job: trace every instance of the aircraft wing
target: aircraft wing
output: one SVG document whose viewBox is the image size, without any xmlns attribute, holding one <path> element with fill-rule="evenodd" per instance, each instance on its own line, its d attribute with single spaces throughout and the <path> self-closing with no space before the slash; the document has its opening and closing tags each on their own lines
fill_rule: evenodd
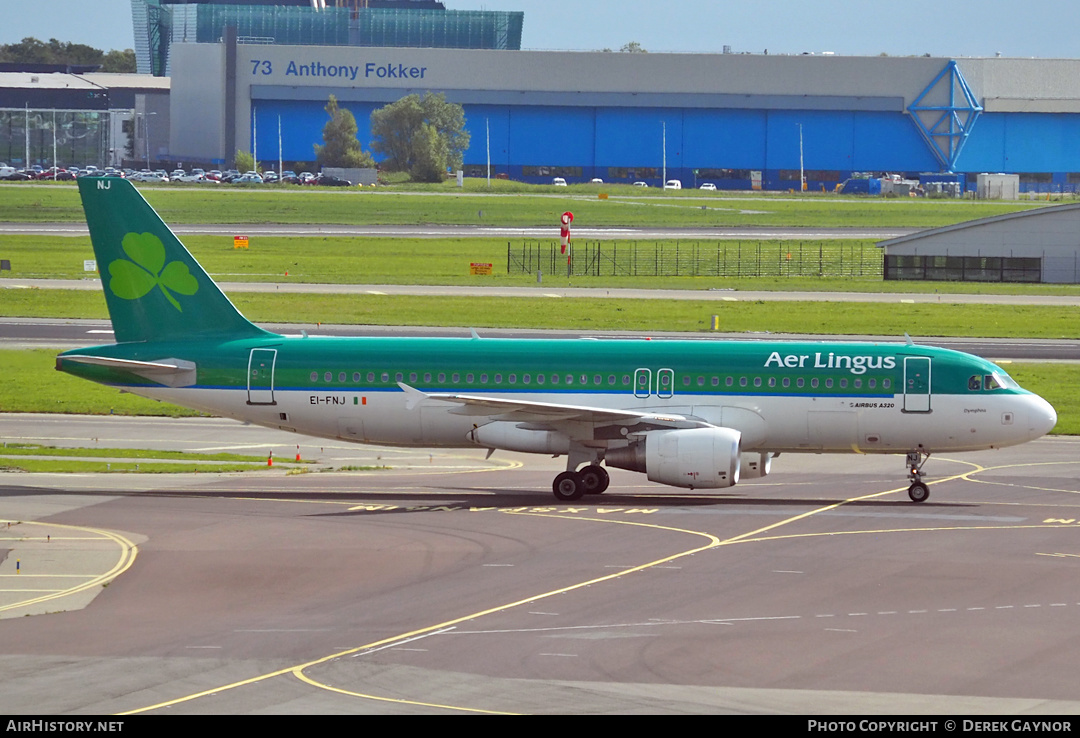
<svg viewBox="0 0 1080 738">
<path fill-rule="evenodd" d="M 483 416 L 502 421 L 511 421 L 533 426 L 557 428 L 570 423 L 577 424 L 585 423 L 595 426 L 614 426 L 633 427 L 635 432 L 659 428 L 680 428 L 711 427 L 707 423 L 680 415 L 563 404 L 496 398 L 487 396 L 450 393 L 426 393 L 402 383 L 397 383 L 409 396 L 406 408 L 410 409 L 425 401 L 440 401 L 459 404 L 454 414 Z"/>
</svg>

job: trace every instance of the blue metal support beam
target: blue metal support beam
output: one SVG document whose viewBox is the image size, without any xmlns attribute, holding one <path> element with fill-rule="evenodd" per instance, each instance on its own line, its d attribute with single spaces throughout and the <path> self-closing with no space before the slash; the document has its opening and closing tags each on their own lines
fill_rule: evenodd
<svg viewBox="0 0 1080 738">
<path fill-rule="evenodd" d="M 959 69 L 955 60 L 950 60 L 941 71 L 908 108 L 908 112 L 923 138 L 946 172 L 954 171 L 958 157 L 976 121 L 983 111 Z"/>
</svg>

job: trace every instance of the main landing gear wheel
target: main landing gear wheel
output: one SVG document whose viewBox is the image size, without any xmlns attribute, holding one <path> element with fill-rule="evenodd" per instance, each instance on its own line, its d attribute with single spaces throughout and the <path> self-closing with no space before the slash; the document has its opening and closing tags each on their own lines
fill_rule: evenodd
<svg viewBox="0 0 1080 738">
<path fill-rule="evenodd" d="M 569 471 L 558 474 L 553 483 L 553 491 L 556 498 L 561 501 L 574 501 L 580 499 L 585 493 L 585 486 L 580 474 L 574 472 Z"/>
<path fill-rule="evenodd" d="M 610 478 L 608 472 L 601 466 L 594 464 L 585 467 L 578 474 L 586 495 L 601 494 L 607 489 L 610 483 Z"/>
<path fill-rule="evenodd" d="M 909 498 L 914 502 L 919 503 L 926 501 L 929 496 L 929 489 L 927 485 L 921 481 L 916 481 L 908 489 Z"/>
</svg>

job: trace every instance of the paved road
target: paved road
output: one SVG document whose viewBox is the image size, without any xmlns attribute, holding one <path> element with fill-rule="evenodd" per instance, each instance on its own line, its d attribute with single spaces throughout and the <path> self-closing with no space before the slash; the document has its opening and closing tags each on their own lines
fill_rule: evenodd
<svg viewBox="0 0 1080 738">
<path fill-rule="evenodd" d="M 675 492 L 616 469 L 609 494 L 574 505 L 553 505 L 548 486 L 561 461 L 499 453 L 383 449 L 319 442 L 215 419 L 182 420 L 0 416 L 0 437 L 61 445 L 145 445 L 147 437 L 168 448 L 291 452 L 295 444 L 329 464 L 378 462 L 392 468 L 378 472 L 174 476 L 4 475 L 0 487 L 7 528 L 0 565 L 0 711 L 10 714 L 199 713 L 692 713 L 1077 715 L 1080 611 L 1075 582 L 1079 441 L 1051 438 L 1013 449 L 930 459 L 931 500 L 919 506 L 906 500 L 902 457 L 781 456 L 769 477 L 710 494 Z"/>
<path fill-rule="evenodd" d="M 807 301 L 918 304 L 983 304 L 1061 306 L 1080 306 L 1080 295 L 1019 295 L 873 292 L 757 291 L 719 289 L 693 290 L 615 288 L 551 288 L 540 285 L 523 287 L 499 286 L 324 284 L 252 282 L 222 282 L 217 283 L 226 294 L 237 292 L 317 294 L 347 294 L 504 297 L 597 298 L 712 301 L 718 302 L 747 301 Z M 0 289 L 14 288 L 101 290 L 99 279 L 20 279 L 0 278 Z"/>
<path fill-rule="evenodd" d="M 560 237 L 557 224 L 551 227 L 513 227 L 458 225 L 384 225 L 236 224 L 189 224 L 169 226 L 178 235 L 212 235 L 317 236 L 425 238 L 543 238 L 556 240 Z M 854 239 L 884 240 L 913 233 L 920 229 L 891 228 L 887 229 L 845 228 L 753 227 L 748 226 L 667 228 L 645 227 L 582 227 L 574 227 L 574 240 L 672 239 L 719 240 L 785 240 Z M 85 223 L 0 223 L 0 234 L 27 235 L 89 236 Z"/>
</svg>

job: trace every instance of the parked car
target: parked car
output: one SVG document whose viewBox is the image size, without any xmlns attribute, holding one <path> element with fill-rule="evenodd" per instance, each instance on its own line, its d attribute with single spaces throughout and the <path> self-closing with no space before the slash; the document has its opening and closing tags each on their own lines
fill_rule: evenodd
<svg viewBox="0 0 1080 738">
<path fill-rule="evenodd" d="M 168 176 L 162 172 L 153 172 L 146 170 L 135 173 L 131 178 L 133 181 L 153 183 L 165 183 L 169 182 Z"/>
<path fill-rule="evenodd" d="M 251 171 L 234 178 L 229 181 L 233 184 L 259 184 L 263 183 L 263 178 L 257 173 Z"/>
<path fill-rule="evenodd" d="M 672 179 L 667 181 L 664 185 L 664 189 L 681 190 L 682 188 L 682 184 L 680 180 L 676 179 Z"/>
<path fill-rule="evenodd" d="M 646 182 L 642 181 L 635 181 L 634 183 L 633 181 L 633 186 L 638 187 L 647 188 L 648 184 Z"/>
<path fill-rule="evenodd" d="M 351 181 L 326 174 L 321 174 L 310 183 L 312 184 L 322 186 L 341 186 L 348 187 L 353 185 Z"/>
<path fill-rule="evenodd" d="M 603 184 L 603 179 L 601 178 L 592 178 L 590 181 L 591 184 Z"/>
<path fill-rule="evenodd" d="M 75 179 L 75 175 L 64 168 L 54 166 L 41 172 L 37 175 L 37 179 L 44 180 L 71 181 Z"/>
<path fill-rule="evenodd" d="M 568 185 L 565 179 L 561 177 L 555 177 L 552 181 L 552 186 L 562 186 L 564 187 Z"/>
<path fill-rule="evenodd" d="M 717 189 L 715 184 L 706 182 L 699 186 L 699 190 L 714 191 Z"/>
</svg>

